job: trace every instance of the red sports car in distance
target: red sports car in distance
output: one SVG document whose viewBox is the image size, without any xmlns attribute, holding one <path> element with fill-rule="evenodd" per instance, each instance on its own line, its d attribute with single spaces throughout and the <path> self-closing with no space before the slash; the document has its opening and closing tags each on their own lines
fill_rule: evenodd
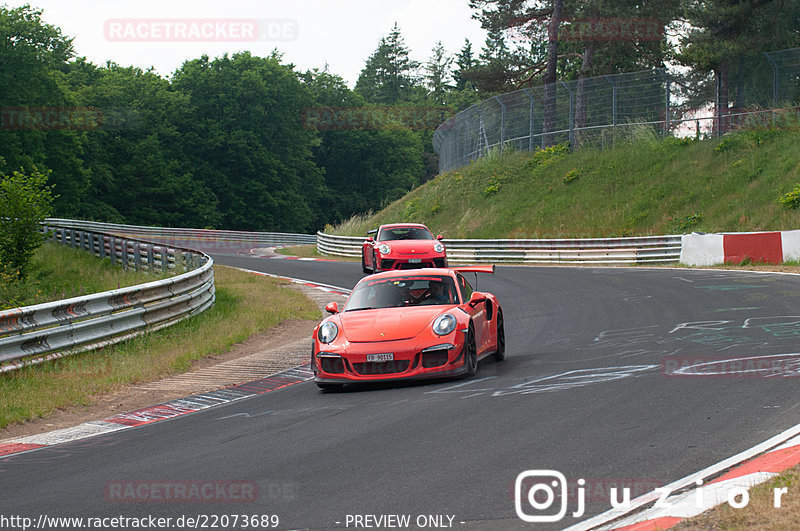
<svg viewBox="0 0 800 531">
<path fill-rule="evenodd" d="M 424 224 L 387 224 L 368 232 L 368 236 L 362 246 L 362 269 L 364 273 L 376 273 L 380 271 L 432 267 L 447 267 L 446 250 L 440 234 L 435 238 Z M 373 239 L 372 233 L 376 235 Z"/>
<path fill-rule="evenodd" d="M 505 358 L 505 339 L 502 308 L 494 295 L 473 290 L 463 273 L 470 272 L 494 273 L 494 266 L 470 266 L 453 268 L 429 268 L 410 271 L 391 271 L 365 277 L 357 284 L 342 309 L 334 301 L 325 308 L 332 315 L 324 320 L 314 329 L 312 358 L 311 363 L 317 385 L 323 389 L 339 388 L 348 383 L 394 380 L 471 376 L 476 373 L 479 360 L 492 355 L 499 361 Z"/>
</svg>

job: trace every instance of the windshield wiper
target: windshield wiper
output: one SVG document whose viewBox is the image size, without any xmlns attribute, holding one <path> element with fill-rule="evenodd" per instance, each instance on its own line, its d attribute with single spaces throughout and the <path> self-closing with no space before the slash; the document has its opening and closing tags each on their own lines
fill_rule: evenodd
<svg viewBox="0 0 800 531">
<path fill-rule="evenodd" d="M 380 309 L 377 307 L 360 307 L 358 308 L 352 308 L 344 310 L 345 312 L 352 311 L 366 310 L 375 309 Z"/>
</svg>

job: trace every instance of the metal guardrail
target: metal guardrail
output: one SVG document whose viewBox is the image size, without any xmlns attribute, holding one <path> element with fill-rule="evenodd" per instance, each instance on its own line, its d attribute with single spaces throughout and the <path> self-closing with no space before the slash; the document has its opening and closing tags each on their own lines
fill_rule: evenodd
<svg viewBox="0 0 800 531">
<path fill-rule="evenodd" d="M 108 234 L 65 227 L 65 219 L 57 226 L 44 223 L 43 228 L 56 241 L 92 252 L 101 257 L 107 257 L 124 267 L 157 271 L 187 271 L 176 276 L 139 285 L 63 300 L 8 310 L 0 312 L 0 373 L 25 366 L 112 344 L 137 335 L 146 330 L 156 330 L 203 311 L 212 305 L 215 299 L 213 259 L 204 253 L 189 249 L 166 246 L 144 241 L 122 238 Z"/>
<path fill-rule="evenodd" d="M 202 242 L 247 242 L 282 245 L 293 245 L 312 244 L 316 243 L 315 235 L 288 233 L 235 231 L 206 229 L 153 227 L 53 218 L 49 218 L 46 223 L 50 226 L 93 231 L 122 236 L 137 237 L 149 240 L 192 240 Z"/>
<path fill-rule="evenodd" d="M 448 262 L 456 263 L 507 262 L 536 263 L 581 263 L 612 264 L 670 263 L 679 261 L 682 236 L 677 235 L 642 237 L 573 239 L 448 239 L 442 240 L 447 249 Z M 357 257 L 361 257 L 361 246 L 366 238 L 329 235 L 317 231 L 317 248 L 320 253 L 329 255 Z"/>
</svg>

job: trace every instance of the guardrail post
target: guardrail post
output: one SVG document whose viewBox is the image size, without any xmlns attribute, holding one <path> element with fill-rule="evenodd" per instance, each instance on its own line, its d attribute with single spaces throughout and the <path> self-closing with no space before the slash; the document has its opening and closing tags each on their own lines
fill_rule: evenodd
<svg viewBox="0 0 800 531">
<path fill-rule="evenodd" d="M 147 265 L 149 270 L 151 271 L 155 271 L 154 258 L 153 247 L 150 243 L 146 246 L 147 260 Z"/>
<path fill-rule="evenodd" d="M 147 330 L 170 325 L 182 319 L 203 311 L 214 303 L 213 259 L 201 252 L 185 249 L 186 258 L 195 264 L 200 256 L 205 259 L 203 267 L 173 278 L 162 279 L 100 293 L 26 307 L 0 311 L 0 320 L 7 325 L 0 330 L 0 373 L 10 371 L 118 342 Z M 62 224 L 60 234 L 45 224 L 40 225 L 50 238 L 65 245 L 110 256 L 113 263 L 119 253 L 123 268 L 144 266 L 144 250 L 151 254 L 152 248 L 149 242 L 117 237 L 86 228 L 87 222 L 60 220 Z M 67 304 L 71 305 L 69 311 L 64 310 Z M 106 251 L 106 239 L 109 245 Z"/>
<path fill-rule="evenodd" d="M 128 243 L 126 239 L 120 240 L 121 244 L 121 257 L 123 270 L 128 270 Z"/>
</svg>

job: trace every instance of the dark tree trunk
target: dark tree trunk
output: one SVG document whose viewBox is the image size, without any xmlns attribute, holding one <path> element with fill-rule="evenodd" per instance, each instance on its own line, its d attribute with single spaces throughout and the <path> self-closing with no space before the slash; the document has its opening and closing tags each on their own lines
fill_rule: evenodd
<svg viewBox="0 0 800 531">
<path fill-rule="evenodd" d="M 727 64 L 723 63 L 717 68 L 716 73 L 717 81 L 716 116 L 715 124 L 716 130 L 712 132 L 717 136 L 722 136 L 729 128 L 728 120 L 729 92 L 729 70 Z"/>
<path fill-rule="evenodd" d="M 574 137 L 575 141 L 575 148 L 579 147 L 582 140 L 586 135 L 582 129 L 587 126 L 587 118 L 586 81 L 587 75 L 591 74 L 593 66 L 593 57 L 597 48 L 597 42 L 592 41 L 587 44 L 584 52 L 576 91 L 575 133 Z"/>
<path fill-rule="evenodd" d="M 547 65 L 543 81 L 545 89 L 545 108 L 542 131 L 543 135 L 543 145 L 550 146 L 554 143 L 554 139 L 551 133 L 555 128 L 556 120 L 556 71 L 558 55 L 558 34 L 562 11 L 563 0 L 554 0 L 553 7 L 553 12 L 548 25 L 548 50 Z"/>
</svg>

